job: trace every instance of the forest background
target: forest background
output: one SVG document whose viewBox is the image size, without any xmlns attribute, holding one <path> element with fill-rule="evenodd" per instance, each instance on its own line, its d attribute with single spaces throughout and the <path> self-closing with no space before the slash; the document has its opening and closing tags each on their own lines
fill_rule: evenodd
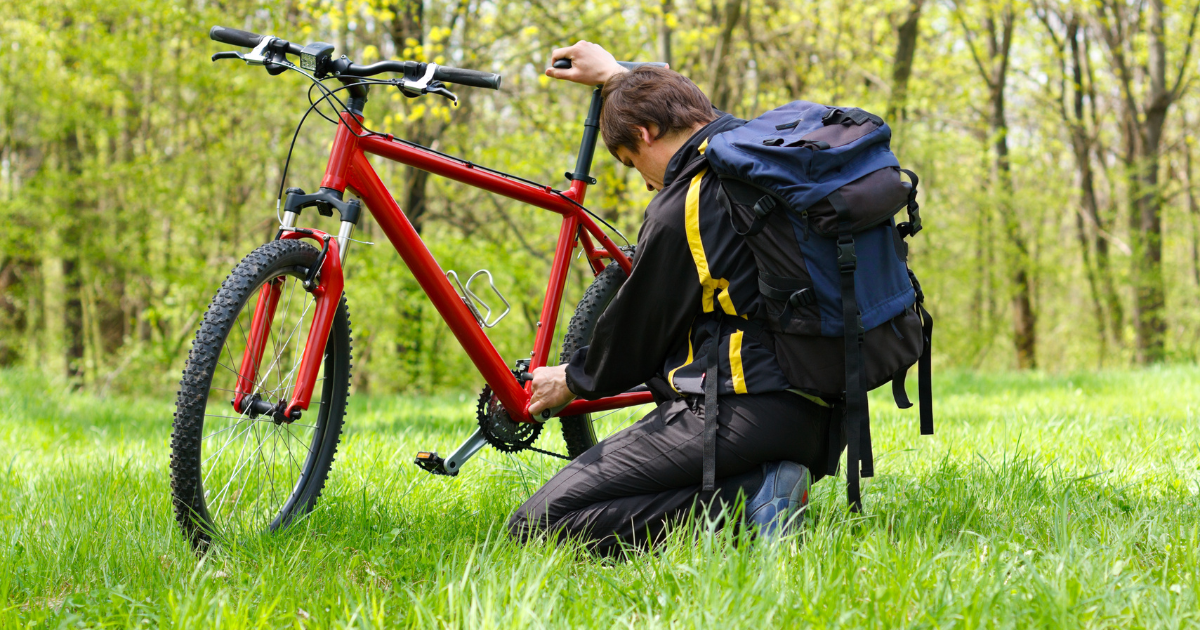
<svg viewBox="0 0 1200 630">
<path fill-rule="evenodd" d="M 860 107 L 886 116 L 901 163 L 921 175 L 922 231 L 909 255 L 937 322 L 935 361 L 944 368 L 1072 370 L 1196 359 L 1200 349 L 1200 208 L 1197 203 L 1197 0 L 803 0 L 648 0 L 639 3 L 469 0 L 227 0 L 2 0 L 0 9 L 0 366 L 30 366 L 100 392 L 167 392 L 176 383 L 199 320 L 222 279 L 242 256 L 274 235 L 281 172 L 293 132 L 306 106 L 306 80 L 293 73 L 271 78 L 262 69 L 208 59 L 227 46 L 208 40 L 208 27 L 219 24 L 304 42 L 323 40 L 360 63 L 396 57 L 503 73 L 501 91 L 460 88 L 458 109 L 436 96 L 413 100 L 376 88 L 367 112 L 368 126 L 559 188 L 574 162 L 589 90 L 541 76 L 552 49 L 583 39 L 604 44 L 618 59 L 667 61 L 706 91 L 718 107 L 747 118 L 794 99 Z M 530 349 L 557 231 L 557 216 L 378 159 L 375 165 L 442 265 L 461 274 L 490 268 L 515 311 L 491 336 L 506 359 L 517 359 Z M 367 218 L 357 235 L 380 244 L 351 246 L 347 280 L 355 337 L 355 386 L 358 392 L 425 391 L 477 386 L 481 379 L 376 226 Z M 589 207 L 633 238 L 650 197 L 637 174 L 598 150 Z M 299 134 L 286 185 L 315 189 L 332 139 L 332 126 L 313 115 Z M 571 276 L 568 300 L 578 299 L 587 279 L 580 263 Z"/>
</svg>

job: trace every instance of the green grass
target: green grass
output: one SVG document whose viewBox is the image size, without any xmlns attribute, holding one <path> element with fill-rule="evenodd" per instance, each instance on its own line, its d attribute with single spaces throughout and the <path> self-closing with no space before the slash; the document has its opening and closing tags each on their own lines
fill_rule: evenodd
<svg viewBox="0 0 1200 630">
<path fill-rule="evenodd" d="M 457 479 L 434 478 L 409 463 L 418 448 L 452 449 L 470 430 L 474 396 L 354 399 L 341 451 L 325 496 L 312 516 L 282 535 L 264 536 L 197 560 L 176 531 L 170 510 L 167 462 L 172 401 L 102 398 L 73 394 L 28 373 L 0 372 L 0 626 L 67 627 L 537 627 L 877 627 L 1200 627 L 1200 514 L 1198 510 L 1200 369 L 1191 367 L 1076 375 L 938 374 L 936 385 L 937 436 L 919 438 L 914 410 L 898 412 L 883 395 L 873 399 L 877 476 L 865 484 L 866 515 L 847 514 L 841 480 L 824 480 L 813 492 L 817 522 L 798 539 L 774 545 L 732 540 L 729 534 L 677 532 L 663 549 L 622 562 L 595 560 L 576 547 L 516 546 L 502 535 L 507 514 L 558 465 L 548 458 L 482 453 Z"/>
</svg>

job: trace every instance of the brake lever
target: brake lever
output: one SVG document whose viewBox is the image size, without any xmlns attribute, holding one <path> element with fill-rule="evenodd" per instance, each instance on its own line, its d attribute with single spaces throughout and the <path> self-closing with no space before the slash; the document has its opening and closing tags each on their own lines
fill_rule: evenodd
<svg viewBox="0 0 1200 630">
<path fill-rule="evenodd" d="M 404 79 L 396 79 L 391 81 L 407 98 L 415 98 L 427 94 L 435 94 L 451 100 L 455 107 L 459 105 L 459 100 L 456 94 L 448 90 L 442 82 L 434 80 L 417 82 Z"/>
<path fill-rule="evenodd" d="M 221 51 L 223 52 L 218 52 L 212 55 L 212 61 L 214 62 L 223 59 L 236 59 L 245 60 L 244 54 L 234 51 Z"/>
<path fill-rule="evenodd" d="M 452 101 L 454 107 L 458 107 L 459 101 L 457 95 L 444 87 L 444 85 L 439 82 L 433 82 L 423 90 L 425 93 L 436 94 L 444 97 Z"/>
</svg>

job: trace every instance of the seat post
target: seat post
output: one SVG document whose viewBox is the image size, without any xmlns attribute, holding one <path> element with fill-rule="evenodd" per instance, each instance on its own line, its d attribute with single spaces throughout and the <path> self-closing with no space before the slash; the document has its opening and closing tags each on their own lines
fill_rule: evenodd
<svg viewBox="0 0 1200 630">
<path fill-rule="evenodd" d="M 588 113 L 584 125 L 584 133 L 581 142 L 574 172 L 566 174 L 567 178 L 573 181 L 580 181 L 594 185 L 597 181 L 589 175 L 599 130 L 599 118 L 603 102 L 603 98 L 601 94 L 601 87 L 596 87 L 593 91 Z"/>
</svg>

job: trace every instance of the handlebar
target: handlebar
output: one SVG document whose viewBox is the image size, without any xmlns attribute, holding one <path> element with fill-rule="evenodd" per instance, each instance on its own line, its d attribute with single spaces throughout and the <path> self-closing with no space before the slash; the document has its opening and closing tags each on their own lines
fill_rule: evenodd
<svg viewBox="0 0 1200 630">
<path fill-rule="evenodd" d="M 396 72 L 403 73 L 408 77 L 421 77 L 427 73 L 427 68 L 432 65 L 434 70 L 430 79 L 466 86 L 494 89 L 499 89 L 502 81 L 502 75 L 488 72 L 448 67 L 409 61 L 382 61 L 367 65 L 361 65 L 345 62 L 338 64 L 337 73 L 340 76 L 368 77 L 386 72 Z M 236 46 L 253 49 L 259 46 L 267 36 L 237 29 L 214 25 L 210 31 L 210 36 L 212 40 Z M 301 55 L 305 48 L 284 40 L 276 39 L 270 44 L 270 48 L 293 55 Z M 300 64 L 304 65 L 303 56 Z"/>
<path fill-rule="evenodd" d="M 465 69 L 440 66 L 436 66 L 432 78 L 439 81 L 472 87 L 498 89 L 502 81 L 502 76 L 494 73 Z M 366 65 L 351 64 L 340 74 L 361 77 L 372 76 L 386 72 L 396 72 L 408 75 L 425 73 L 426 63 L 407 61 L 395 61 L 389 60 Z"/>
<path fill-rule="evenodd" d="M 217 26 L 213 26 L 209 33 L 212 40 L 236 46 L 248 48 L 254 48 L 260 44 L 264 36 L 255 33 L 227 27 Z M 299 54 L 300 50 L 299 46 L 293 44 L 294 50 L 287 51 L 293 54 Z"/>
</svg>

